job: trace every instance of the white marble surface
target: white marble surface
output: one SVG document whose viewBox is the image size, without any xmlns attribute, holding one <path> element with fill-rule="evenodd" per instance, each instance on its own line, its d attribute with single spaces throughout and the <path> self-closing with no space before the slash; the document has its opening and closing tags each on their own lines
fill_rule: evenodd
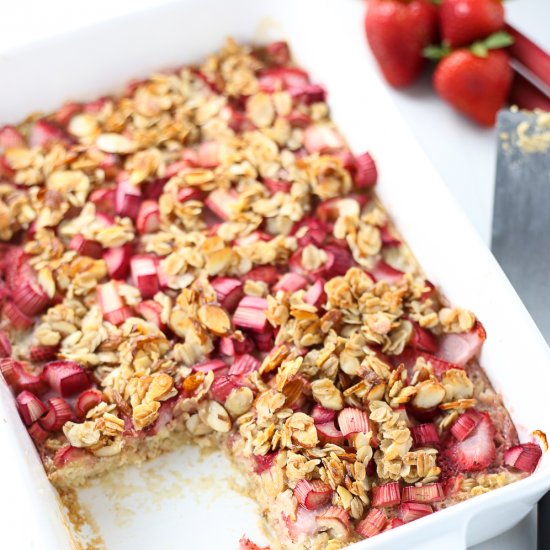
<svg viewBox="0 0 550 550">
<path fill-rule="evenodd" d="M 495 131 L 478 128 L 454 113 L 436 98 L 427 78 L 407 92 L 392 92 L 396 105 L 414 132 L 423 147 L 484 240 L 488 243 L 490 238 L 495 156 Z M 40 38 L 60 33 L 106 18 L 136 10 L 158 3 L 158 0 L 95 0 L 88 2 L 81 0 L 1 0 L 0 5 L 0 55 L 4 51 Z M 508 20 L 526 32 L 546 48 L 550 50 L 550 2 L 546 0 L 517 0 L 506 4 Z M 535 530 L 536 520 L 533 512 L 521 524 L 500 536 L 474 548 L 476 550 L 534 550 L 536 545 Z M 10 515 L 3 509 L 8 499 L 0 498 L 0 517 L 6 518 Z M 10 526 L 2 522 L 3 528 L 9 531 Z M 0 101 L 1 97 L 1 80 L 0 76 Z"/>
</svg>

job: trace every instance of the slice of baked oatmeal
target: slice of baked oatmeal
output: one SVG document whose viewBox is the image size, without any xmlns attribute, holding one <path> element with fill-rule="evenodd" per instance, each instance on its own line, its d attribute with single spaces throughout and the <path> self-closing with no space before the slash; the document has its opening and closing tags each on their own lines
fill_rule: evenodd
<svg viewBox="0 0 550 550">
<path fill-rule="evenodd" d="M 88 103 L 69 103 L 50 116 L 32 116 L 19 126 L 0 129 L 0 208 L 2 328 L 0 338 L 1 373 L 16 395 L 17 405 L 52 482 L 59 488 L 75 487 L 108 470 L 147 459 L 183 443 L 223 447 L 245 473 L 277 543 L 284 548 L 336 548 L 430 514 L 439 509 L 522 478 L 535 470 L 542 451 L 534 442 L 520 445 L 509 415 L 476 361 L 486 333 L 472 312 L 450 306 L 425 277 L 372 190 L 378 175 L 371 154 L 353 155 L 329 117 L 325 88 L 311 82 L 307 73 L 292 64 L 286 43 L 250 49 L 230 41 L 200 66 L 185 67 L 130 84 L 121 94 Z"/>
</svg>

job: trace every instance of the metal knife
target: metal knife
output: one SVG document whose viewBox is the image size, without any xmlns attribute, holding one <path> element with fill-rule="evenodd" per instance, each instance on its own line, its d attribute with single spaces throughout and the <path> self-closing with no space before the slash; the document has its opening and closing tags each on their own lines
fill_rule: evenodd
<svg viewBox="0 0 550 550">
<path fill-rule="evenodd" d="M 504 110 L 499 113 L 497 125 L 498 135 L 498 147 L 493 221 L 492 248 L 494 254 L 533 317 L 548 343 L 550 343 L 550 113 L 540 114 L 523 111 Z M 550 492 L 541 499 L 538 506 L 537 550 L 548 550 L 550 546 Z"/>
</svg>

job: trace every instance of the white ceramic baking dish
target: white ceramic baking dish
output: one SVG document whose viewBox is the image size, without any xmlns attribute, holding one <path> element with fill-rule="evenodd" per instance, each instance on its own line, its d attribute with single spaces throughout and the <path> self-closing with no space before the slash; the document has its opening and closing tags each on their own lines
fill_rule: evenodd
<svg viewBox="0 0 550 550">
<path fill-rule="evenodd" d="M 497 390 L 502 393 L 523 441 L 530 440 L 530 431 L 537 428 L 550 433 L 547 392 L 550 385 L 550 355 L 546 344 L 498 265 L 472 229 L 392 105 L 366 48 L 362 26 L 364 4 L 356 0 L 186 0 L 168 3 L 19 49 L 0 56 L 0 123 L 16 122 L 31 111 L 56 109 L 63 101 L 90 99 L 119 88 L 130 78 L 147 75 L 151 71 L 197 60 L 219 47 L 227 34 L 249 42 L 285 38 L 291 43 L 297 60 L 310 71 L 313 78 L 327 85 L 334 117 L 356 151 L 371 150 L 378 161 L 380 176 L 379 193 L 428 275 L 452 301 L 475 311 L 487 329 L 488 337 L 481 361 Z M 115 474 L 80 494 L 108 548 L 125 549 L 135 548 L 236 549 L 238 538 L 245 532 L 258 542 L 264 542 L 251 501 L 227 489 L 227 478 L 234 477 L 222 456 L 214 455 L 199 463 L 196 450 L 182 449 L 157 460 L 154 465 Z M 58 504 L 4 384 L 0 389 L 0 490 L 1 544 L 3 548 L 63 549 L 71 546 Z M 485 540 L 517 524 L 550 486 L 550 458 L 545 455 L 537 472 L 526 480 L 479 497 L 361 543 L 354 548 L 376 549 L 413 548 L 454 550 Z"/>
</svg>

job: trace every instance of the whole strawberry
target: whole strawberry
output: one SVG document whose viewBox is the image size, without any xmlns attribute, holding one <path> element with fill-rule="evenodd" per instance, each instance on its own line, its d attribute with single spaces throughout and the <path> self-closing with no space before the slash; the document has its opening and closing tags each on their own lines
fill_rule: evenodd
<svg viewBox="0 0 550 550">
<path fill-rule="evenodd" d="M 466 46 L 476 41 L 481 40 L 494 33 L 503 29 L 505 24 L 504 17 L 504 9 L 502 0 L 442 0 L 439 13 L 442 39 L 452 47 Z"/>
<path fill-rule="evenodd" d="M 434 5 L 428 0 L 371 0 L 368 4 L 368 8 L 365 21 L 365 28 L 369 44 L 384 76 L 388 83 L 395 87 L 405 87 L 415 81 L 421 72 L 425 64 L 425 60 L 422 55 L 423 48 L 434 41 L 437 33 L 437 11 Z"/>
<path fill-rule="evenodd" d="M 511 38 L 505 33 L 497 33 L 487 38 L 484 42 L 474 43 L 469 49 L 463 48 L 448 52 L 445 48 L 439 49 L 439 55 L 443 56 L 436 69 L 433 77 L 435 89 L 440 96 L 453 106 L 480 124 L 486 126 L 494 125 L 498 111 L 504 104 L 509 94 L 513 73 L 509 63 L 509 56 L 503 48 L 511 43 Z M 425 50 L 426 55 L 433 58 L 438 55 L 437 49 L 430 47 Z"/>
</svg>

